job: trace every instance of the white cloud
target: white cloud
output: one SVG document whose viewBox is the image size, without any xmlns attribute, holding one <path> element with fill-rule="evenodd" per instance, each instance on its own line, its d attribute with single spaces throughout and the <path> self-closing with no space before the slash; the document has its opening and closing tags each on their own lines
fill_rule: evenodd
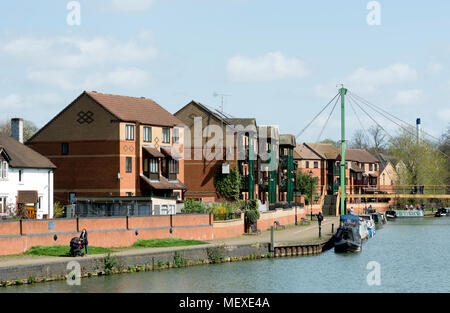
<svg viewBox="0 0 450 313">
<path fill-rule="evenodd" d="M 9 39 L 0 38 L 0 60 L 17 63 L 25 68 L 23 76 L 34 83 L 41 84 L 66 90 L 70 90 L 83 88 L 88 89 L 100 89 L 107 86 L 133 87 L 144 86 L 149 83 L 149 74 L 142 67 L 148 66 L 149 62 L 153 61 L 157 55 L 157 50 L 152 46 L 150 32 L 138 34 L 136 38 L 122 41 L 109 37 L 98 37 L 88 38 L 72 36 L 60 36 L 52 38 L 35 38 L 27 36 Z"/>
<path fill-rule="evenodd" d="M 270 52 L 263 56 L 253 58 L 242 56 L 233 56 L 228 62 L 227 67 L 227 71 L 230 79 L 234 81 L 267 81 L 294 78 L 302 78 L 308 75 L 309 71 L 302 60 L 295 58 L 289 58 L 278 52 Z"/>
<path fill-rule="evenodd" d="M 377 70 L 368 70 L 363 67 L 358 68 L 347 77 L 345 84 L 357 92 L 364 93 L 374 93 L 378 88 L 391 85 L 414 81 L 418 79 L 417 71 L 407 64 L 401 64 L 397 63 Z"/>
<path fill-rule="evenodd" d="M 82 86 L 83 89 L 97 89 L 106 86 L 120 87 L 133 88 L 140 87 L 144 87 L 149 84 L 150 80 L 149 74 L 145 71 L 138 69 L 134 68 L 128 69 L 122 69 L 120 68 L 113 71 L 106 73 L 98 73 L 88 76 L 83 83 Z"/>
<path fill-rule="evenodd" d="M 432 62 L 427 64 L 427 72 L 432 74 L 436 74 L 440 72 L 444 69 L 443 65 L 439 63 Z"/>
<path fill-rule="evenodd" d="M 14 93 L 0 98 L 0 110 L 12 112 L 19 110 L 37 108 L 43 105 L 52 105 L 57 103 L 61 101 L 60 96 L 54 93 L 32 94 L 23 96 L 23 95 L 14 94 Z"/>
<path fill-rule="evenodd" d="M 113 9 L 117 11 L 126 11 L 130 12 L 135 11 L 146 11 L 150 9 L 153 5 L 156 0 L 112 0 L 111 4 Z"/>
<path fill-rule="evenodd" d="M 423 91 L 419 89 L 414 89 L 410 90 L 406 90 L 398 91 L 395 98 L 396 103 L 404 105 L 409 105 L 416 104 L 420 103 L 423 99 Z"/>
<path fill-rule="evenodd" d="M 51 39 L 32 38 L 28 37 L 16 39 L 5 42 L 0 51 L 10 57 L 22 59 L 26 58 L 27 61 L 45 68 L 52 66 L 57 66 L 67 68 L 78 68 L 101 65 L 120 62 L 120 63 L 143 62 L 151 60 L 155 58 L 157 54 L 157 50 L 151 45 L 140 40 L 119 41 L 114 39 L 105 37 L 85 38 L 67 36 L 65 37 L 58 37 Z"/>
</svg>

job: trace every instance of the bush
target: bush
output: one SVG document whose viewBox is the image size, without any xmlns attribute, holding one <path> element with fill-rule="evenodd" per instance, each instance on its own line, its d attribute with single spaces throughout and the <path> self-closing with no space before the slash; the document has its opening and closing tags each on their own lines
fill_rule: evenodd
<svg viewBox="0 0 450 313">
<path fill-rule="evenodd" d="M 61 218 L 65 216 L 64 213 L 64 206 L 62 206 L 60 202 L 56 202 L 54 203 L 53 216 L 55 218 Z"/>
<path fill-rule="evenodd" d="M 214 184 L 218 193 L 224 197 L 231 200 L 238 200 L 240 196 L 241 176 L 238 169 L 234 168 L 235 169 L 231 169 L 229 174 L 223 174 L 218 171 L 214 177 Z"/>
<path fill-rule="evenodd" d="M 185 199 L 184 207 L 181 211 L 186 214 L 195 213 L 205 213 L 207 212 L 207 208 L 205 205 L 198 201 L 191 199 L 187 199 L 186 201 Z"/>
<path fill-rule="evenodd" d="M 260 213 L 258 209 L 258 204 L 257 200 L 253 199 L 251 200 L 247 200 L 242 203 L 242 207 L 241 208 L 245 215 L 245 218 L 247 218 L 248 222 L 252 224 L 256 223 L 260 216 Z"/>
</svg>

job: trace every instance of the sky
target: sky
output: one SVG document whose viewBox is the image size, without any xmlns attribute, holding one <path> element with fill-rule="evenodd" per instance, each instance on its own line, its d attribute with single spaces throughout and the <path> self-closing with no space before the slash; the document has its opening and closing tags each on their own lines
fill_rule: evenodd
<svg viewBox="0 0 450 313">
<path fill-rule="evenodd" d="M 376 1 L 222 0 L 47 0 L 39 1 L 17 0 L 0 3 L 0 120 L 22 117 L 41 127 L 69 104 L 85 90 L 139 97 L 151 98 L 173 114 L 193 99 L 213 108 L 220 108 L 223 99 L 223 111 L 232 116 L 256 118 L 259 125 L 278 125 L 281 133 L 298 134 L 338 92 L 337 84 L 343 84 L 351 92 L 414 125 L 417 118 L 421 118 L 422 129 L 438 138 L 450 124 L 450 2 L 442 0 L 426 1 Z M 336 107 L 327 123 L 334 101 L 297 139 L 298 143 L 326 139 L 340 140 L 340 105 Z M 346 99 L 346 132 L 349 139 L 355 130 L 376 124 L 360 108 Z M 379 114 L 363 106 L 390 135 L 395 135 L 398 127 Z"/>
</svg>

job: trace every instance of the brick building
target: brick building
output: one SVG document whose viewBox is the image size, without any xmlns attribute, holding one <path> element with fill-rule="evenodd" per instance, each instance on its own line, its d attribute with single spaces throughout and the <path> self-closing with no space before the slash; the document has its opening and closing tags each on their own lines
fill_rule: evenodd
<svg viewBox="0 0 450 313">
<path fill-rule="evenodd" d="M 54 176 L 54 200 L 68 203 L 72 197 L 81 196 L 86 197 L 97 196 L 176 196 L 181 199 L 186 187 L 184 183 L 184 161 L 177 156 L 183 152 L 183 129 L 179 120 L 151 99 L 122 96 L 85 91 L 34 135 L 26 144 L 48 158 L 57 166 Z"/>
</svg>

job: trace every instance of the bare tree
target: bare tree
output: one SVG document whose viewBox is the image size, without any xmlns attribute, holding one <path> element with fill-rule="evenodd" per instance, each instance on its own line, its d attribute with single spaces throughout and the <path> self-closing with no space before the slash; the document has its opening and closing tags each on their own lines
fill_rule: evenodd
<svg viewBox="0 0 450 313">
<path fill-rule="evenodd" d="M 28 139 L 29 139 L 36 133 L 38 129 L 36 125 L 32 122 L 24 119 L 23 124 L 23 139 L 25 143 Z M 7 134 L 5 135 L 11 136 L 11 122 L 10 120 L 6 120 L 2 122 L 0 122 L 0 133 Z"/>
<path fill-rule="evenodd" d="M 385 149 L 386 145 L 386 135 L 383 129 L 378 125 L 374 126 L 371 126 L 368 131 L 372 137 L 371 138 L 373 143 L 373 147 L 377 152 L 381 149 Z"/>
<path fill-rule="evenodd" d="M 355 149 L 366 149 L 368 148 L 367 139 L 365 136 L 364 132 L 360 129 L 359 129 L 354 132 L 351 140 L 349 144 L 349 147 Z"/>
</svg>

